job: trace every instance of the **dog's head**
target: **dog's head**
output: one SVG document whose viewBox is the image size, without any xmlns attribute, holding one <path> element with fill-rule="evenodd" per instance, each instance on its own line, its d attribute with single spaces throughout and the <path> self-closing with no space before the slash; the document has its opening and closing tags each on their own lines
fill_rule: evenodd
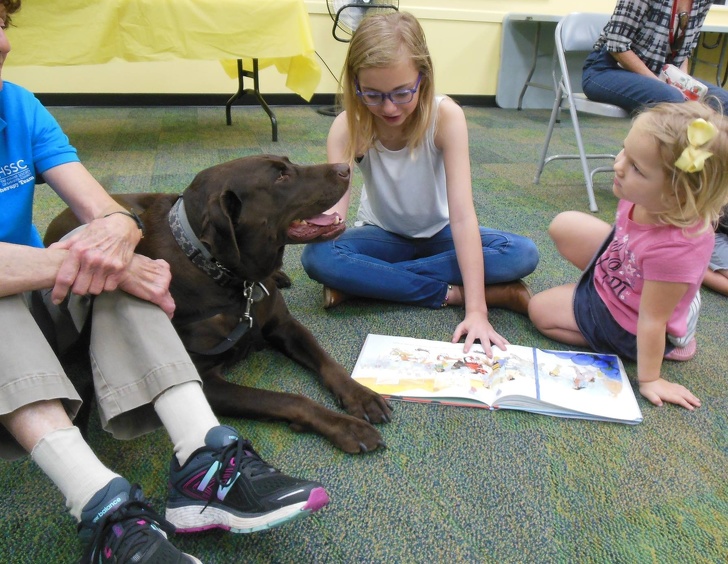
<svg viewBox="0 0 728 564">
<path fill-rule="evenodd" d="M 284 157 L 262 155 L 241 158 L 203 170 L 194 179 L 183 195 L 186 213 L 192 228 L 199 239 L 219 262 L 242 279 L 257 281 L 265 279 L 281 266 L 284 246 L 290 243 L 302 243 L 320 241 L 335 237 L 346 228 L 337 217 L 322 215 L 342 197 L 349 184 L 350 170 L 347 164 L 328 164 L 307 166 L 295 165 Z"/>
</svg>

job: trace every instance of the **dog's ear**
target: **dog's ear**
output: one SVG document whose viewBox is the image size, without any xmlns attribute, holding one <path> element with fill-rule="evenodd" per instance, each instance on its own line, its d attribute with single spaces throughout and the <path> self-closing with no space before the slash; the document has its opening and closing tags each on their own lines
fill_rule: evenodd
<svg viewBox="0 0 728 564">
<path fill-rule="evenodd" d="M 236 228 L 243 204 L 235 193 L 225 189 L 216 198 L 212 198 L 207 207 L 207 212 L 203 216 L 199 240 L 207 246 L 213 256 L 221 263 L 229 268 L 233 268 L 239 264 L 241 259 L 236 234 Z"/>
</svg>

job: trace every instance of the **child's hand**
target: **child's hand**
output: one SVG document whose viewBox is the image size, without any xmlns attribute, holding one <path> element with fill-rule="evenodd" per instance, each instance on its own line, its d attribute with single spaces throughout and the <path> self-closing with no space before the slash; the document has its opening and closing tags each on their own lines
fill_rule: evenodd
<svg viewBox="0 0 728 564">
<path fill-rule="evenodd" d="M 699 399 L 692 394 L 688 389 L 679 384 L 672 383 L 659 377 L 657 380 L 639 383 L 639 390 L 642 396 L 657 406 L 662 406 L 664 401 L 682 406 L 687 409 L 692 411 L 696 407 L 700 407 L 701 403 Z"/>
<path fill-rule="evenodd" d="M 505 338 L 498 334 L 488 320 L 487 314 L 476 313 L 466 314 L 464 321 L 457 326 L 452 339 L 452 343 L 457 343 L 465 335 L 464 353 L 467 353 L 474 342 L 478 339 L 484 351 L 490 359 L 493 355 L 491 347 L 491 343 L 502 350 L 506 350 L 506 347 L 509 343 Z"/>
</svg>

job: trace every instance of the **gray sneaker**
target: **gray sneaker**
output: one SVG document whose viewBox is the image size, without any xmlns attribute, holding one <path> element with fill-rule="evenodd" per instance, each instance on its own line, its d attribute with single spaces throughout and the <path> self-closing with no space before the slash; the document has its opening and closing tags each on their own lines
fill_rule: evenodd
<svg viewBox="0 0 728 564">
<path fill-rule="evenodd" d="M 119 564 L 123 563 L 170 564 L 202 564 L 199 560 L 176 549 L 167 539 L 167 533 L 174 532 L 174 527 L 154 512 L 145 500 L 138 485 L 131 486 L 124 478 L 117 477 L 91 499 L 84 509 L 79 527 L 79 537 L 89 543 L 80 564 Z"/>
<path fill-rule="evenodd" d="M 217 426 L 208 431 L 204 446 L 194 452 L 184 466 L 180 466 L 175 456 L 172 457 L 168 499 L 165 518 L 176 527 L 177 533 L 191 533 L 217 528 L 236 533 L 249 533 L 279 526 L 292 520 L 304 517 L 328 504 L 329 496 L 319 483 L 295 478 L 284 474 L 262 460 L 249 442 L 240 438 L 235 430 L 226 426 Z"/>
</svg>

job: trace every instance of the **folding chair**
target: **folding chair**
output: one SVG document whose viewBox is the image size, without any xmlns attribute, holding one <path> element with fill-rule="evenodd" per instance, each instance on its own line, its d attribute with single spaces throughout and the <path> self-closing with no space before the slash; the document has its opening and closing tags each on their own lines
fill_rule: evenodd
<svg viewBox="0 0 728 564">
<path fill-rule="evenodd" d="M 561 75 L 557 83 L 556 94 L 545 141 L 534 182 L 538 184 L 545 165 L 553 160 L 562 159 L 580 159 L 587 189 L 590 210 L 594 212 L 598 211 L 593 189 L 593 178 L 595 173 L 611 171 L 613 166 L 602 166 L 590 168 L 589 159 L 615 159 L 615 154 L 589 154 L 585 152 L 577 114 L 580 112 L 607 117 L 628 118 L 629 113 L 617 106 L 590 100 L 581 92 L 581 67 L 571 75 L 566 59 L 571 59 L 573 65 L 575 52 L 584 56 L 579 58 L 580 64 L 592 50 L 593 46 L 610 17 L 610 14 L 584 13 L 571 13 L 558 22 L 555 32 L 555 46 Z M 549 145 L 556 121 L 559 119 L 561 110 L 568 108 L 570 114 L 578 148 L 578 154 L 558 154 L 547 157 Z M 572 76 L 578 77 L 578 91 L 574 91 L 572 84 Z"/>
</svg>

